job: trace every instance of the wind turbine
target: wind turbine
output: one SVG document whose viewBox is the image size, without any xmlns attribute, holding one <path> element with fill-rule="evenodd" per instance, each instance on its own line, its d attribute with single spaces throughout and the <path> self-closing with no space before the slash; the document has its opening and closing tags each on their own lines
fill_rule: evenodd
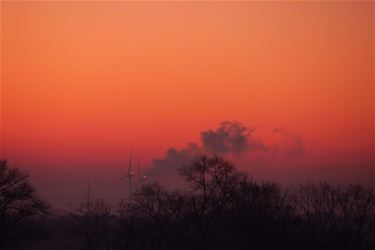
<svg viewBox="0 0 375 250">
<path fill-rule="evenodd" d="M 141 174 L 140 164 L 139 157 L 137 160 L 138 174 L 138 178 L 140 186 L 141 187 L 143 186 L 143 182 L 147 180 L 147 176 Z"/>
<path fill-rule="evenodd" d="M 131 148 L 129 160 L 128 167 L 127 175 L 124 176 L 119 179 L 121 179 L 128 178 L 129 186 L 129 199 L 131 198 L 132 190 L 132 179 L 135 175 L 133 171 L 132 173 L 132 163 L 133 151 Z"/>
</svg>

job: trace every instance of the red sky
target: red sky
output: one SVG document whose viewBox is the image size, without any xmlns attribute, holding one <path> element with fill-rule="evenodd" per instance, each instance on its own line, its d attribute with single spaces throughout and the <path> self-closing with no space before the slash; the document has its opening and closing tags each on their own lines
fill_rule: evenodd
<svg viewBox="0 0 375 250">
<path fill-rule="evenodd" d="M 372 2 L 220 2 L 154 2 L 57 2 L 3 2 L 1 4 L 2 37 L 1 126 L 2 156 L 9 160 L 10 164 L 25 169 L 44 191 L 56 178 L 52 173 L 68 173 L 79 181 L 85 171 L 100 172 L 105 168 L 111 169 L 111 176 L 126 165 L 129 149 L 133 147 L 146 167 L 153 158 L 161 158 L 168 147 L 183 148 L 189 142 L 199 142 L 200 131 L 215 127 L 224 120 L 236 120 L 256 129 L 257 136 L 272 144 L 275 140 L 270 131 L 275 128 L 283 128 L 303 138 L 307 153 L 297 159 L 266 159 L 265 167 L 275 168 L 282 166 L 308 168 L 332 166 L 363 167 L 373 167 L 373 133 L 374 7 Z"/>
</svg>

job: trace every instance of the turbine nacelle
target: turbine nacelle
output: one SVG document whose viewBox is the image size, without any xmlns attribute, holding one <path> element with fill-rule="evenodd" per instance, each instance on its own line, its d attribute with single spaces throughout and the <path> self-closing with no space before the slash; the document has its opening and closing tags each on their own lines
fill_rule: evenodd
<svg viewBox="0 0 375 250">
<path fill-rule="evenodd" d="M 137 175 L 136 174 L 133 170 L 132 162 L 133 158 L 133 150 L 131 149 L 129 158 L 127 175 L 124 176 L 119 179 L 128 179 L 129 187 L 128 191 L 129 199 L 131 198 L 132 190 L 132 179 L 136 177 L 136 175 L 138 177 L 137 179 L 140 186 L 143 186 L 143 182 L 148 180 L 146 179 L 148 179 L 146 175 L 142 175 L 141 172 L 139 158 L 137 160 L 137 165 L 138 171 Z"/>
</svg>

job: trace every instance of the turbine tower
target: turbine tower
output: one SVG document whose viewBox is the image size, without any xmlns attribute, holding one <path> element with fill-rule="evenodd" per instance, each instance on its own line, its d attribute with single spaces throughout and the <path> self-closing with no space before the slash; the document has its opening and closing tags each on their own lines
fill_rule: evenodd
<svg viewBox="0 0 375 250">
<path fill-rule="evenodd" d="M 131 150 L 129 160 L 128 167 L 128 171 L 127 175 L 129 183 L 129 199 L 131 198 L 132 190 L 132 179 L 135 175 L 133 171 L 132 170 L 132 162 L 133 150 Z"/>
<path fill-rule="evenodd" d="M 127 178 L 128 178 L 129 189 L 128 190 L 128 196 L 129 200 L 131 198 L 132 190 L 132 179 L 135 175 L 133 171 L 132 170 L 132 163 L 133 151 L 131 148 L 129 159 L 128 166 L 128 170 L 126 175 L 121 177 L 120 180 Z"/>
<path fill-rule="evenodd" d="M 140 187 L 143 187 L 143 182 L 147 180 L 147 176 L 141 174 L 140 163 L 139 157 L 137 160 L 138 174 L 138 179 Z"/>
</svg>

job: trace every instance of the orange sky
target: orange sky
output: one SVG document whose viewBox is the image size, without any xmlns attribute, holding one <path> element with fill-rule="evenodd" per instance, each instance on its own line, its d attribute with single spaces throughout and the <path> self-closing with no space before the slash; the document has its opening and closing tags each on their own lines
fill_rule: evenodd
<svg viewBox="0 0 375 250">
<path fill-rule="evenodd" d="M 183 147 L 190 141 L 199 142 L 199 132 L 214 127 L 223 120 L 237 120 L 256 129 L 267 140 L 271 129 L 279 126 L 304 137 L 310 153 L 315 154 L 319 162 L 334 162 L 344 155 L 354 162 L 364 162 L 370 166 L 373 149 L 373 30 L 373 2 L 250 2 L 222 3 L 202 2 L 111 3 L 99 2 L 6 2 L 2 1 L 2 30 L 2 153 L 9 161 L 24 167 L 64 168 L 68 166 L 88 166 L 96 162 L 125 162 L 131 146 L 141 154 L 144 163 L 161 156 L 168 147 Z"/>
</svg>

